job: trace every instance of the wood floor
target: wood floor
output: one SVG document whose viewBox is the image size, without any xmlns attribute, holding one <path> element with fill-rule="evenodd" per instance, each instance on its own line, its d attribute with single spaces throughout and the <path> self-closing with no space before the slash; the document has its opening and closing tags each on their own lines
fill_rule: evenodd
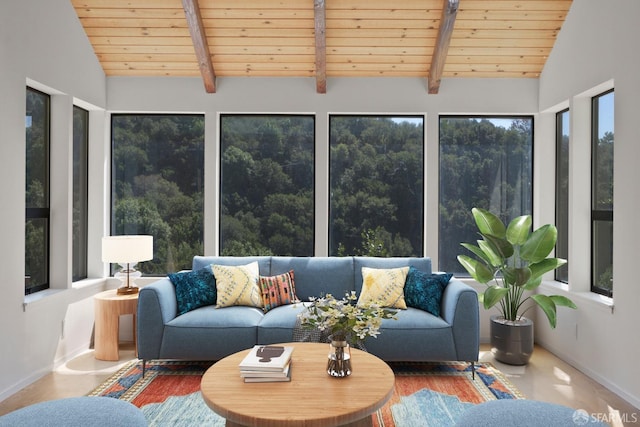
<svg viewBox="0 0 640 427">
<path fill-rule="evenodd" d="M 536 347 L 529 365 L 520 367 L 506 365 L 494 360 L 487 345 L 481 346 L 480 361 L 490 362 L 497 368 L 529 399 L 556 403 L 587 411 L 614 427 L 640 425 L 640 409 L 634 407 L 627 402 L 541 347 Z M 66 397 L 81 396 L 90 392 L 130 360 L 134 359 L 134 349 L 130 346 L 124 346 L 120 352 L 120 362 L 107 362 L 95 360 L 92 349 L 80 355 L 55 371 L 6 399 L 0 403 L 0 415 L 25 406 L 42 401 Z"/>
</svg>

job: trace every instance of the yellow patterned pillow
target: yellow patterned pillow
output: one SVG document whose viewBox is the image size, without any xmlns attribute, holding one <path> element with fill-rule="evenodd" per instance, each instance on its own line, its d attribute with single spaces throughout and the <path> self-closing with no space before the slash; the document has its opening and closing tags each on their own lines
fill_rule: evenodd
<svg viewBox="0 0 640 427">
<path fill-rule="evenodd" d="M 217 301 L 217 308 L 232 306 L 246 306 L 263 307 L 262 295 L 259 283 L 259 269 L 257 261 L 249 264 L 240 266 L 231 266 L 213 265 L 212 268 L 216 281 Z"/>
<path fill-rule="evenodd" d="M 404 297 L 404 284 L 410 267 L 406 267 L 387 269 L 378 269 L 362 267 L 363 284 L 361 293 L 357 304 L 362 305 L 372 302 L 378 303 L 384 307 L 396 308 L 403 309 L 407 308 Z"/>
</svg>

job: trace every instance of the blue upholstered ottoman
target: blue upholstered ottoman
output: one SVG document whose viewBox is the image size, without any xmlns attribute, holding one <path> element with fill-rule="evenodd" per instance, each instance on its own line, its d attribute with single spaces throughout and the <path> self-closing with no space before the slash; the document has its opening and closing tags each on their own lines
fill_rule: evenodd
<svg viewBox="0 0 640 427">
<path fill-rule="evenodd" d="M 582 426 L 593 427 L 607 425 L 591 417 L 584 410 L 576 410 L 568 407 L 555 404 L 531 400 L 516 399 L 512 400 L 503 399 L 482 403 L 468 409 L 457 422 L 456 427 L 571 427 Z"/>
<path fill-rule="evenodd" d="M 130 403 L 113 398 L 105 397 L 76 397 L 42 402 L 22 408 L 0 417 L 0 427 L 85 427 L 93 426 L 110 427 L 114 426 L 123 427 L 146 427 L 148 424 L 142 412 L 135 406 Z"/>
</svg>

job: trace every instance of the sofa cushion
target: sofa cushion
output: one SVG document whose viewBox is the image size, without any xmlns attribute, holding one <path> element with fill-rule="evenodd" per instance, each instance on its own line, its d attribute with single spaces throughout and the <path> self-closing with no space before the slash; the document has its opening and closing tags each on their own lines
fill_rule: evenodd
<svg viewBox="0 0 640 427">
<path fill-rule="evenodd" d="M 378 269 L 362 267 L 363 284 L 361 293 L 358 299 L 357 305 L 362 306 L 371 303 L 377 303 L 384 307 L 406 309 L 407 307 L 405 302 L 403 290 L 409 267 L 404 267 L 389 269 Z"/>
<path fill-rule="evenodd" d="M 297 321 L 297 315 L 302 312 L 309 303 L 298 303 L 286 306 L 281 306 L 271 310 L 264 315 L 258 326 L 258 344 L 270 344 L 288 342 L 293 341 L 293 331 Z"/>
<path fill-rule="evenodd" d="M 211 306 L 205 306 L 191 311 L 170 321 L 165 325 L 160 353 L 160 358 L 196 360 L 218 360 L 231 354 L 253 346 L 256 342 L 257 327 L 264 315 L 262 309 L 255 307 L 237 306 L 218 308 Z"/>
<path fill-rule="evenodd" d="M 399 310 L 397 314 L 397 320 L 389 319 L 383 319 L 380 330 L 381 334 L 375 338 L 369 336 L 365 339 L 364 344 L 368 352 L 377 356 L 386 361 L 455 360 L 456 348 L 451 326 L 441 318 L 419 309 L 409 307 L 405 310 Z"/>
<path fill-rule="evenodd" d="M 167 275 L 175 288 L 177 303 L 177 315 L 180 315 L 199 307 L 216 304 L 217 295 L 215 281 L 211 268 L 207 267 L 198 270 L 173 273 Z"/>
<path fill-rule="evenodd" d="M 270 275 L 271 265 L 271 256 L 249 256 L 245 257 L 223 256 L 194 256 L 192 264 L 192 270 L 197 270 L 213 264 L 220 265 L 234 266 L 245 265 L 254 262 L 258 262 L 260 274 L 267 276 Z"/>
<path fill-rule="evenodd" d="M 214 264 L 212 267 L 216 282 L 217 296 L 217 307 L 221 308 L 232 306 L 249 306 L 262 308 L 263 304 L 262 299 L 262 294 L 259 285 L 259 271 L 258 262 L 253 262 L 249 264 L 237 266 L 225 266 Z"/>
<path fill-rule="evenodd" d="M 388 258 L 378 257 L 373 257 L 357 256 L 359 257 L 353 257 L 354 266 L 353 264 L 354 272 L 353 283 L 354 289 L 357 293 L 361 292 L 363 281 L 361 271 L 362 267 L 379 268 L 385 269 L 412 266 L 425 273 L 429 274 L 432 272 L 431 267 L 431 262 L 430 258 L 422 257 L 423 258 L 411 257 L 392 257 Z"/>
<path fill-rule="evenodd" d="M 420 309 L 439 317 L 442 297 L 445 288 L 452 276 L 451 274 L 425 274 L 414 267 L 410 267 L 406 280 L 404 289 L 405 301 L 408 306 Z"/>
<path fill-rule="evenodd" d="M 353 257 L 290 257 L 274 256 L 271 261 L 271 275 L 281 274 L 291 270 L 295 270 L 295 284 L 297 297 L 302 301 L 308 301 L 311 296 L 318 297 L 329 293 L 339 298 L 354 290 L 353 283 Z"/>
<path fill-rule="evenodd" d="M 257 307 L 234 306 L 230 307 L 219 308 L 211 306 L 207 306 L 194 310 L 182 316 L 178 316 L 165 325 L 169 327 L 203 329 L 211 328 L 225 330 L 225 329 L 244 328 L 255 329 L 265 316 L 261 308 Z M 217 345 L 221 345 L 218 341 Z M 195 342 L 194 345 L 199 345 Z"/>
<path fill-rule="evenodd" d="M 289 270 L 291 271 L 275 276 L 260 276 L 259 282 L 262 293 L 263 305 L 264 311 L 266 312 L 278 306 L 291 304 L 297 300 L 295 291 L 294 270 Z"/>
</svg>

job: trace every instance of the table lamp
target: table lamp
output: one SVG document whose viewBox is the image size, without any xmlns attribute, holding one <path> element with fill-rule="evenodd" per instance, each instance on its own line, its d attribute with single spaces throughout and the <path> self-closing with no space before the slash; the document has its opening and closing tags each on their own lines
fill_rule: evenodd
<svg viewBox="0 0 640 427">
<path fill-rule="evenodd" d="M 138 287 L 133 286 L 136 279 L 142 276 L 142 272 L 135 270 L 135 265 L 139 262 L 153 259 L 153 236 L 147 235 L 125 235 L 121 236 L 106 236 L 102 238 L 102 262 L 115 263 L 120 264 L 121 268 L 114 276 L 124 283 L 117 291 L 118 295 L 134 294 L 138 292 Z"/>
</svg>

